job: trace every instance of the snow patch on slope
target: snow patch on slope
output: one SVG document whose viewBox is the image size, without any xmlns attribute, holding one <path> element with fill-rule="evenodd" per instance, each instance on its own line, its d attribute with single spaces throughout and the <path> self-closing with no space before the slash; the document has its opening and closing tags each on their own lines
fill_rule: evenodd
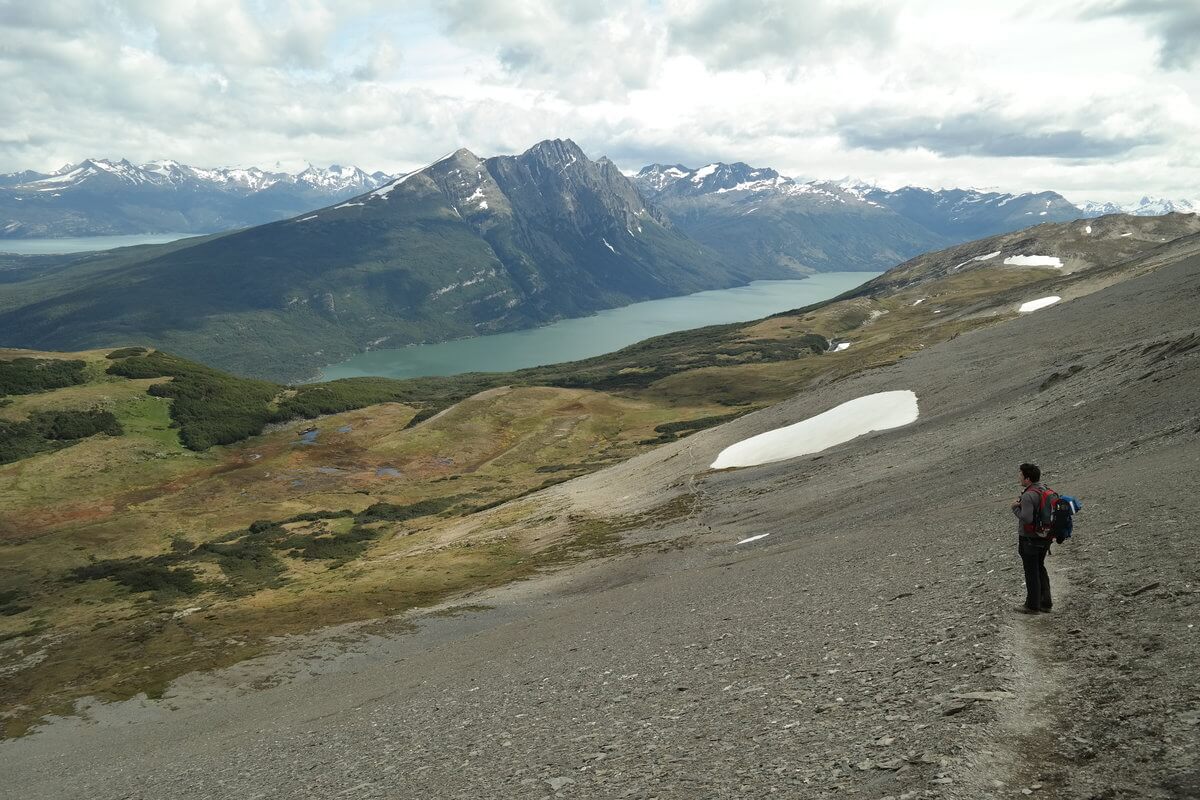
<svg viewBox="0 0 1200 800">
<path fill-rule="evenodd" d="M 1054 256 L 1036 255 L 1017 255 L 1004 258 L 1004 265 L 1021 266 L 1044 266 L 1056 268 L 1063 268 L 1063 263 L 1060 258 Z"/>
<path fill-rule="evenodd" d="M 1061 297 L 1057 296 L 1049 296 L 1026 302 L 1020 305 L 1018 309 L 1018 313 L 1027 313 L 1041 309 L 1057 303 L 1061 301 Z"/>
<path fill-rule="evenodd" d="M 712 469 L 752 466 L 780 461 L 821 451 L 872 432 L 887 430 L 910 424 L 919 418 L 917 395 L 909 389 L 872 394 L 849 401 L 827 411 L 797 423 L 752 437 L 725 448 L 711 465 Z"/>
</svg>

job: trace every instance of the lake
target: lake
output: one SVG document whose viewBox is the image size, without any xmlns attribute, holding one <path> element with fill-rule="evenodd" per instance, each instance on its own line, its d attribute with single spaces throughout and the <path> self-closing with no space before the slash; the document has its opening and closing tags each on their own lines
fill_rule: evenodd
<svg viewBox="0 0 1200 800">
<path fill-rule="evenodd" d="M 402 378 L 470 372 L 504 372 L 528 367 L 572 361 L 608 353 L 653 336 L 715 324 L 750 321 L 831 298 L 882 274 L 877 272 L 825 272 L 800 280 L 759 281 L 737 288 L 707 291 L 685 296 L 643 302 L 600 312 L 592 316 L 563 320 L 539 328 L 403 348 L 366 352 L 323 370 L 320 380 L 367 376 Z"/>
<path fill-rule="evenodd" d="M 143 234 L 57 238 L 11 239 L 0 239 L 0 253 L 9 253 L 23 255 L 36 255 L 59 254 L 105 250 L 121 247 L 149 244 L 162 244 L 193 236 L 199 236 L 204 234 L 162 233 L 160 234 Z"/>
</svg>

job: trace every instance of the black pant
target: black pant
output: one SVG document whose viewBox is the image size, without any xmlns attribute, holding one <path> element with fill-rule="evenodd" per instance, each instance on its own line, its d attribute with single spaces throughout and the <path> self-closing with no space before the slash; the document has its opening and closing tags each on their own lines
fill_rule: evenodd
<svg viewBox="0 0 1200 800">
<path fill-rule="evenodd" d="M 1018 550 L 1023 563 L 1027 594 L 1025 606 L 1031 609 L 1049 609 L 1052 605 L 1049 577 L 1045 565 L 1045 560 L 1051 541 L 1022 536 L 1018 539 Z"/>
</svg>

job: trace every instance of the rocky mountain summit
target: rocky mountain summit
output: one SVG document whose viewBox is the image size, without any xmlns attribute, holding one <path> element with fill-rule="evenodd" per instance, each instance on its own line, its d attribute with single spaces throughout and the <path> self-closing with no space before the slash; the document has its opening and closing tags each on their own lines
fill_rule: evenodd
<svg viewBox="0 0 1200 800">
<path fill-rule="evenodd" d="M 263 223 L 375 188 L 391 177 L 379 172 L 368 174 L 358 168 L 333 165 L 326 169 L 310 166 L 297 174 L 264 171 L 256 167 L 204 169 L 165 159 L 137 166 L 126 160 L 113 161 L 98 158 L 67 165 L 50 174 L 29 171 L 0 175 L 0 238 L 83 236 L 126 233 L 189 232 L 205 233 Z"/>
</svg>

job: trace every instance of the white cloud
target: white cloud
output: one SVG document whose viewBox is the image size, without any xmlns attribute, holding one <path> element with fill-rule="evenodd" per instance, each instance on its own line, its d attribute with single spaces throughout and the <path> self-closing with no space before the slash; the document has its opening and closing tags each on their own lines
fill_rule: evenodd
<svg viewBox="0 0 1200 800">
<path fill-rule="evenodd" d="M 1200 5 L 1193 0 L 1104 0 L 1090 4 L 1084 16 L 1121 18 L 1140 23 L 1159 41 L 1159 61 L 1166 69 L 1185 69 L 1191 67 L 1200 57 Z"/>
<path fill-rule="evenodd" d="M 628 170 L 652 161 L 741 160 L 801 177 L 857 176 L 886 184 L 969 185 L 1014 190 L 1058 189 L 1072 199 L 1129 199 L 1142 194 L 1193 195 L 1200 169 L 1192 144 L 1200 132 L 1200 77 L 1186 37 L 1192 2 L 1096 2 L 1082 9 L 1067 0 L 1015 7 L 928 0 L 868 4 L 854 0 L 618 0 L 603 5 L 586 0 L 433 0 L 398 5 L 377 0 L 63 0 L 38 4 L 0 0 L 0 118 L 0 171 L 53 168 L 89 156 L 178 159 L 201 165 L 347 163 L 399 172 L 461 145 L 484 154 L 519 151 L 542 138 L 573 137 L 593 156 L 607 154 Z"/>
<path fill-rule="evenodd" d="M 726 69 L 757 65 L 789 66 L 811 62 L 841 48 L 878 48 L 886 45 L 893 35 L 897 5 L 858 0 L 665 0 L 667 24 L 673 48 L 694 56 L 713 68 Z"/>
</svg>

